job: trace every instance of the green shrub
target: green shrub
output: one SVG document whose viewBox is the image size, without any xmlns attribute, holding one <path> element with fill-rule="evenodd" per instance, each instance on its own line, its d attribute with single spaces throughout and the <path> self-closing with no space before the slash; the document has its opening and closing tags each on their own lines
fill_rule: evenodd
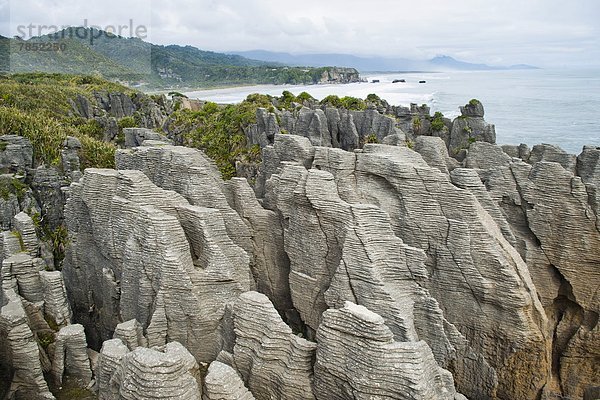
<svg viewBox="0 0 600 400">
<path fill-rule="evenodd" d="M 317 100 L 315 98 L 308 93 L 304 91 L 300 93 L 296 98 L 299 102 L 305 103 L 305 102 Z"/>
<path fill-rule="evenodd" d="M 437 132 L 442 131 L 445 127 L 444 121 L 443 119 L 444 115 L 440 112 L 436 112 L 433 117 L 432 121 L 431 122 L 431 127 L 432 131 Z"/>
<path fill-rule="evenodd" d="M 55 342 L 55 337 L 54 333 L 50 332 L 46 330 L 47 331 L 38 331 L 36 334 L 38 341 L 38 342 L 44 350 L 47 350 L 48 346 L 53 343 Z"/>
<path fill-rule="evenodd" d="M 321 100 L 320 104 L 322 105 L 326 105 L 334 107 L 340 107 L 342 106 L 341 99 L 336 95 L 330 95 Z"/>
<path fill-rule="evenodd" d="M 420 118 L 421 117 L 415 116 L 412 121 L 413 132 L 418 133 L 419 133 L 422 127 L 422 122 Z"/>
<path fill-rule="evenodd" d="M 134 128 L 138 126 L 134 117 L 130 116 L 129 117 L 125 117 L 118 120 L 118 127 L 120 132 L 122 132 L 124 128 Z"/>
<path fill-rule="evenodd" d="M 267 108 L 271 100 L 268 96 L 260 95 L 251 95 L 244 101 L 235 105 L 220 106 L 214 103 L 208 102 L 197 112 L 177 112 L 180 114 L 175 116 L 176 124 L 187 128 L 185 136 L 186 142 L 189 146 L 201 149 L 216 163 L 224 179 L 229 179 L 234 176 L 236 172 L 235 165 L 237 161 L 242 161 L 260 162 L 260 147 L 253 146 L 248 148 L 246 144 L 246 137 L 243 130 L 249 125 L 256 122 L 256 112 L 258 108 Z"/>
<path fill-rule="evenodd" d="M 67 136 L 65 126 L 53 118 L 40 116 L 35 114 L 29 114 L 13 107 L 0 107 L 0 135 L 9 134 L 14 134 L 25 137 L 30 140 L 33 147 L 34 157 L 38 163 L 43 163 L 47 165 L 59 165 L 60 161 L 60 150 Z"/>
<path fill-rule="evenodd" d="M 88 120 L 83 120 L 81 124 L 77 125 L 77 128 L 81 134 L 92 137 L 98 140 L 103 140 L 105 131 L 103 126 L 96 120 L 92 119 Z"/>
<path fill-rule="evenodd" d="M 18 179 L 4 176 L 0 177 L 0 197 L 4 199 L 5 201 L 9 199 L 11 195 L 15 195 L 20 203 L 24 199 L 29 187 Z"/>
<path fill-rule="evenodd" d="M 477 106 L 482 103 L 477 99 L 471 99 L 469 102 L 470 105 L 475 106 Z"/>
<path fill-rule="evenodd" d="M 367 109 L 367 105 L 365 101 L 359 98 L 357 98 L 349 96 L 346 96 L 340 99 L 341 105 L 344 109 L 345 108 L 349 110 L 365 110 Z"/>
<path fill-rule="evenodd" d="M 78 138 L 83 146 L 79 152 L 80 163 L 82 169 L 91 168 L 115 168 L 115 160 L 116 146 L 112 143 L 110 143 L 99 141 L 84 135 L 78 135 Z"/>
<path fill-rule="evenodd" d="M 381 102 L 381 98 L 378 95 L 374 94 L 370 94 L 366 97 L 366 101 L 369 102 L 373 103 L 377 103 L 377 104 Z"/>
<path fill-rule="evenodd" d="M 366 137 L 365 140 L 365 144 L 369 144 L 370 143 L 375 144 L 379 143 L 379 141 L 377 137 L 374 133 L 372 133 Z"/>
</svg>

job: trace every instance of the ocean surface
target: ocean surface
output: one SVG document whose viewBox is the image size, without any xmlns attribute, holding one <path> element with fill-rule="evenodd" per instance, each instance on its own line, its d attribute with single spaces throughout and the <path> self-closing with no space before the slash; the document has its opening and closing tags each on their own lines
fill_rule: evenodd
<svg viewBox="0 0 600 400">
<path fill-rule="evenodd" d="M 556 144 L 577 155 L 585 144 L 600 146 L 600 69 L 558 70 L 541 69 L 537 70 L 517 70 L 495 71 L 422 73 L 365 73 L 361 75 L 370 81 L 379 79 L 380 83 L 360 83 L 340 85 L 313 85 L 309 86 L 265 85 L 207 90 L 185 93 L 190 97 L 222 103 L 234 103 L 242 101 L 248 94 L 257 93 L 280 95 L 282 91 L 287 90 L 297 95 L 305 90 L 319 100 L 331 94 L 364 98 L 372 92 L 394 105 L 428 104 L 433 112 L 440 111 L 450 119 L 460 115 L 458 107 L 473 98 L 479 99 L 484 104 L 486 121 L 496 125 L 497 140 L 498 144 L 513 144 L 526 143 L 531 146 L 540 143 Z M 391 83 L 396 79 L 405 79 L 407 83 Z"/>
</svg>

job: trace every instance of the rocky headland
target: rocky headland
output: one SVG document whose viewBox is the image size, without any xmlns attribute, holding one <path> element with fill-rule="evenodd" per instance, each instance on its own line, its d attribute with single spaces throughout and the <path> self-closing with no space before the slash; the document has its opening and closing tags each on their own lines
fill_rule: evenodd
<svg viewBox="0 0 600 400">
<path fill-rule="evenodd" d="M 235 177 L 223 181 L 223 168 L 202 151 L 187 146 L 189 137 L 173 114 L 175 104 L 137 105 L 108 96 L 109 107 L 92 106 L 81 98 L 72 107 L 90 118 L 109 118 L 107 110 L 121 110 L 126 117 L 147 108 L 145 128 L 122 128 L 122 148 L 115 152 L 114 168 L 81 168 L 79 139 L 68 137 L 60 153 L 60 166 L 37 166 L 30 140 L 13 134 L 0 137 L 0 165 L 4 187 L 0 201 L 0 258 L 0 399 L 54 399 L 70 388 L 71 398 L 125 399 L 544 399 L 597 399 L 600 394 L 600 206 L 600 147 L 588 146 L 577 157 L 551 145 L 496 145 L 494 126 L 485 121 L 483 104 L 475 100 L 461 108 L 462 115 L 451 121 L 423 106 L 397 107 L 372 97 L 363 107 L 347 107 L 308 100 L 281 108 L 281 99 L 254 109 L 251 122 L 243 126 L 244 146 L 258 149 L 258 159 L 235 159 Z M 64 229 L 65 240 L 55 246 L 47 227 Z"/>
</svg>

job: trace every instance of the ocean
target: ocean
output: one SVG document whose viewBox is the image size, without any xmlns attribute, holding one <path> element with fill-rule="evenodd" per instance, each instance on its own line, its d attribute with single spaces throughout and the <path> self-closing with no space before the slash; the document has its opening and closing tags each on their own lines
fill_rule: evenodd
<svg viewBox="0 0 600 400">
<path fill-rule="evenodd" d="M 485 107 L 485 120 L 496 125 L 497 140 L 498 144 L 516 144 L 525 143 L 531 146 L 540 143 L 556 144 L 571 153 L 578 154 L 584 145 L 600 145 L 600 70 L 583 69 L 571 70 L 540 69 L 536 70 L 513 70 L 425 73 L 364 73 L 361 77 L 368 79 L 369 83 L 298 86 L 294 85 L 264 85 L 206 90 L 185 93 L 190 97 L 222 103 L 234 103 L 242 101 L 248 94 L 257 93 L 280 95 L 282 91 L 287 90 L 297 95 L 305 90 L 319 100 L 331 94 L 364 98 L 372 92 L 394 105 L 425 104 L 430 105 L 432 112 L 439 111 L 451 119 L 460 115 L 459 108 L 473 98 L 479 99 Z M 406 83 L 391 83 L 397 79 L 404 79 Z M 370 83 L 377 79 L 379 83 Z M 418 83 L 423 80 L 427 83 Z"/>
</svg>

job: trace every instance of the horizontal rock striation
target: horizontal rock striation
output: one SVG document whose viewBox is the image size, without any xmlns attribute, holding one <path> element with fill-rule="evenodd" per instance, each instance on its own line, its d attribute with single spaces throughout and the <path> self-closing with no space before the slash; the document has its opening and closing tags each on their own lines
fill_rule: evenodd
<svg viewBox="0 0 600 400">
<path fill-rule="evenodd" d="M 68 376 L 80 380 L 83 387 L 87 386 L 90 382 L 92 378 L 92 374 L 89 357 L 87 351 L 87 346 L 84 328 L 82 325 L 77 324 L 66 326 L 60 330 L 56 338 L 54 357 L 51 374 L 59 387 L 62 384 L 64 376 Z"/>
<path fill-rule="evenodd" d="M 240 377 L 232 367 L 215 360 L 210 366 L 204 384 L 203 395 L 202 400 L 255 400 L 254 396 L 246 389 Z"/>
<path fill-rule="evenodd" d="M 527 163 L 515 158 L 508 163 L 491 163 L 479 172 L 493 200 L 498 204 L 516 237 L 516 247 L 526 262 L 543 305 L 550 320 L 553 338 L 551 382 L 547 386 L 547 393 L 559 393 L 576 398 L 583 397 L 586 388 L 599 386 L 597 369 L 592 366 L 597 363 L 598 326 L 598 287 L 600 280 L 600 272 L 597 267 L 600 260 L 600 235 L 595 197 L 594 173 L 597 160 L 592 155 L 594 150 L 587 147 L 579 158 L 578 170 L 581 176 L 574 176 L 575 158 L 552 146 L 535 146 Z"/>
<path fill-rule="evenodd" d="M 123 355 L 123 353 L 127 348 L 116 339 L 110 341 L 102 350 L 99 359 L 99 399 L 124 399 L 139 400 L 146 399 L 201 400 L 201 390 L 196 379 L 198 367 L 192 355 L 179 343 L 173 342 L 161 348 L 150 349 L 143 347 L 138 347 L 133 351 Z M 108 380 L 109 368 L 114 368 L 112 375 Z"/>
<path fill-rule="evenodd" d="M 346 302 L 343 308 L 336 310 L 327 310 L 323 315 L 323 321 L 317 333 L 318 346 L 316 355 L 314 391 L 317 399 L 335 400 L 365 398 L 406 399 L 441 399 L 454 400 L 456 395 L 451 374 L 438 366 L 428 345 L 424 341 L 412 342 L 402 342 L 394 341 L 394 335 L 386 325 L 382 317 L 361 306 Z"/>
<path fill-rule="evenodd" d="M 248 292 L 241 295 L 235 304 L 233 311 L 236 340 L 233 354 L 236 367 L 246 385 L 257 400 L 278 399 L 314 399 L 312 388 L 312 362 L 317 344 L 295 336 L 290 327 L 285 324 L 267 297 L 257 292 Z"/>
<path fill-rule="evenodd" d="M 14 291 L 10 290 L 0 289 L 0 368 L 10 371 L 8 378 L 3 384 L 8 385 L 8 391 L 5 398 L 26 399 L 54 399 L 44 378 L 41 362 L 40 348 L 30 327 L 28 317 L 20 299 Z"/>
<path fill-rule="evenodd" d="M 229 239 L 225 232 L 224 222 L 217 210 L 191 206 L 181 195 L 156 187 L 142 172 L 87 169 L 81 182 L 73 185 L 65 213 L 71 241 L 64 267 L 65 280 L 75 319 L 86 327 L 90 345 L 98 349 L 102 342 L 111 338 L 118 322 L 134 319 L 140 322 L 151 346 L 163 345 L 168 341 L 180 341 L 199 360 L 212 361 L 222 348 L 224 339 L 221 326 L 226 304 L 234 301 L 237 296 L 250 288 L 250 274 L 247 255 Z"/>
<path fill-rule="evenodd" d="M 322 312 L 327 309 L 325 293 L 332 285 L 332 279 L 341 263 L 348 239 L 346 221 L 352 222 L 350 203 L 376 204 L 390 216 L 391 231 L 413 249 L 412 264 L 406 269 L 419 271 L 410 278 L 421 291 L 427 290 L 443 311 L 443 318 L 438 319 L 438 328 L 447 326 L 443 341 L 429 340 L 430 346 L 435 349 L 450 347 L 448 354 L 463 352 L 459 359 L 478 360 L 467 365 L 450 361 L 444 365 L 456 375 L 458 388 L 468 396 L 485 397 L 501 396 L 535 397 L 544 385 L 550 363 L 547 347 L 546 317 L 538 300 L 526 266 L 519 255 L 505 238 L 493 219 L 472 194 L 453 185 L 447 175 L 425 163 L 419 155 L 406 148 L 375 145 L 367 145 L 362 152 L 349 153 L 338 150 L 312 146 L 299 138 L 295 146 L 286 146 L 287 150 L 298 148 L 297 154 L 314 154 L 312 158 L 295 163 L 281 161 L 279 170 L 264 168 L 265 173 L 279 171 L 266 179 L 265 206 L 280 211 L 284 220 L 285 247 L 291 261 L 290 286 L 294 304 L 309 327 L 317 330 Z M 417 248 L 425 251 L 425 266 L 418 267 L 414 261 Z M 430 306 L 421 309 L 435 314 L 431 301 L 422 301 Z M 381 239 L 377 239 L 373 252 L 380 251 Z M 482 366 L 489 368 L 482 381 L 480 371 Z M 364 224 L 366 232 L 382 231 Z M 281 160 L 294 159 L 284 153 L 277 157 Z M 517 370 L 513 364 L 517 360 L 525 368 Z M 328 178 L 316 169 L 326 171 L 333 176 Z M 377 221 L 372 214 L 362 221 Z M 511 373 L 511 380 L 497 379 Z M 306 163 L 312 163 L 313 169 L 305 170 Z M 371 281 L 358 275 L 356 279 L 365 282 Z M 421 326 L 428 326 L 424 317 Z M 406 289 L 397 292 L 401 297 Z M 428 313 L 414 312 L 422 316 Z"/>
</svg>

